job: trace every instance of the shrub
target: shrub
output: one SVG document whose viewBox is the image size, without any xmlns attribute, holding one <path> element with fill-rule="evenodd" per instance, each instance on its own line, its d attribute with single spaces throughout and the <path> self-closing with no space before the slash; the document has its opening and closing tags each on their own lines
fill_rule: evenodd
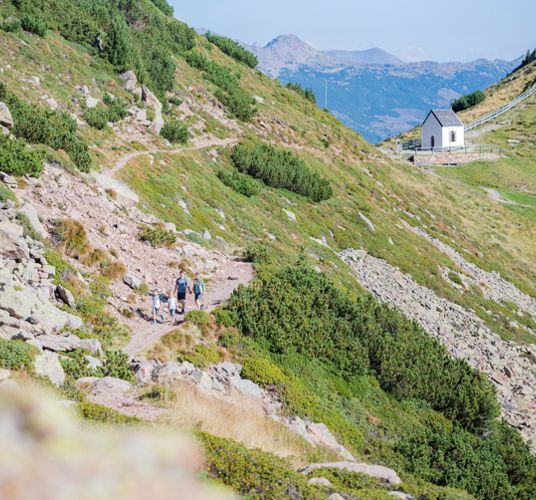
<svg viewBox="0 0 536 500">
<path fill-rule="evenodd" d="M 289 82 L 286 86 L 289 89 L 294 91 L 313 104 L 316 104 L 316 96 L 313 90 L 309 88 L 305 89 L 298 83 Z"/>
<path fill-rule="evenodd" d="M 229 38 L 221 36 L 209 32 L 204 36 L 212 43 L 218 47 L 226 54 L 236 60 L 252 68 L 257 66 L 259 61 L 255 55 L 249 51 L 243 48 L 240 44 Z"/>
<path fill-rule="evenodd" d="M 245 249 L 243 255 L 245 261 L 254 263 L 259 264 L 266 264 L 271 262 L 271 258 L 267 247 L 259 242 L 255 242 L 248 245 Z"/>
<path fill-rule="evenodd" d="M 260 191 L 260 184 L 249 176 L 236 171 L 231 172 L 223 169 L 218 171 L 217 177 L 227 186 L 239 193 L 247 197 L 256 196 Z"/>
<path fill-rule="evenodd" d="M 91 159 L 87 142 L 77 134 L 77 125 L 75 120 L 65 112 L 48 110 L 26 103 L 7 90 L 6 86 L 0 83 L 0 99 L 7 104 L 12 114 L 14 123 L 13 133 L 16 137 L 21 138 L 32 144 L 42 144 L 55 149 L 63 149 L 68 153 L 71 159 L 82 172 L 89 172 L 91 165 Z"/>
<path fill-rule="evenodd" d="M 203 433 L 198 434 L 205 449 L 206 455 L 206 466 L 209 477 L 221 481 L 241 495 L 250 498 L 271 498 L 278 499 L 289 498 L 312 499 L 322 498 L 318 489 L 307 484 L 306 476 L 293 471 L 290 464 L 272 454 L 258 450 L 250 450 L 240 444 L 227 439 L 216 437 Z"/>
<path fill-rule="evenodd" d="M 188 142 L 189 135 L 187 126 L 183 123 L 177 120 L 165 123 L 161 130 L 160 135 L 172 143 L 180 143 L 184 144 Z"/>
<path fill-rule="evenodd" d="M 146 226 L 142 228 L 139 234 L 139 240 L 146 242 L 155 248 L 164 246 L 169 247 L 173 245 L 176 241 L 176 235 L 171 231 L 166 230 L 164 226 L 158 225 L 154 227 Z"/>
<path fill-rule="evenodd" d="M 21 21 L 18 19 L 12 19 L 14 20 L 10 20 L 3 23 L 2 24 L 0 29 L 1 29 L 6 32 L 15 33 L 21 30 Z"/>
<path fill-rule="evenodd" d="M 103 106 L 100 105 L 96 107 L 86 110 L 83 115 L 84 120 L 92 127 L 101 130 L 105 129 L 107 127 L 109 119 L 109 114 L 107 109 Z"/>
<path fill-rule="evenodd" d="M 30 371 L 33 369 L 33 362 L 36 352 L 35 348 L 24 342 L 0 339 L 0 367 L 7 369 L 14 370 L 24 369 Z"/>
<path fill-rule="evenodd" d="M 186 322 L 189 322 L 201 327 L 209 323 L 209 315 L 206 311 L 198 310 L 192 310 L 186 314 L 185 319 Z"/>
<path fill-rule="evenodd" d="M 165 15 L 172 16 L 174 12 L 174 10 L 172 6 L 165 0 L 151 0 L 153 4 L 159 8 Z"/>
<path fill-rule="evenodd" d="M 175 95 L 172 95 L 168 100 L 169 103 L 174 105 L 176 106 L 180 106 L 183 102 L 183 100 L 179 97 Z"/>
<path fill-rule="evenodd" d="M 84 401 L 76 405 L 76 407 L 79 412 L 81 417 L 87 420 L 95 422 L 111 424 L 137 424 L 142 422 L 139 418 L 126 415 L 104 406 Z"/>
<path fill-rule="evenodd" d="M 23 30 L 33 33 L 41 37 L 45 37 L 47 30 L 47 26 L 44 20 L 42 18 L 32 15 L 28 14 L 21 17 L 21 26 Z"/>
<path fill-rule="evenodd" d="M 452 101 L 451 108 L 452 106 L 453 111 L 458 112 L 472 107 L 484 101 L 485 99 L 485 95 L 482 91 L 478 90 L 474 92 L 461 97 L 457 99 Z"/>
<path fill-rule="evenodd" d="M 277 188 L 284 188 L 296 193 L 307 197 L 316 202 L 330 198 L 333 193 L 330 183 L 308 167 L 303 160 L 296 156 L 293 152 L 251 139 L 243 142 L 233 148 L 232 161 L 238 170 L 261 180 L 269 186 Z"/>
<path fill-rule="evenodd" d="M 102 368 L 90 369 L 88 365 L 88 362 L 85 358 L 88 353 L 84 350 L 78 349 L 61 357 L 60 362 L 66 375 L 76 380 L 80 378 L 92 376 L 97 377 L 103 377 L 104 375 Z"/>
<path fill-rule="evenodd" d="M 104 358 L 105 358 L 103 371 L 105 376 L 117 378 L 131 382 L 135 379 L 133 373 L 130 369 L 130 364 L 128 356 L 124 352 L 116 350 L 108 350 L 104 349 Z"/>
<path fill-rule="evenodd" d="M 209 346 L 202 344 L 197 344 L 193 352 L 183 353 L 179 354 L 179 358 L 184 361 L 188 361 L 193 364 L 197 367 L 205 369 L 209 367 L 210 365 L 219 363 L 221 360 L 221 356 L 219 352 L 215 346 Z"/>
<path fill-rule="evenodd" d="M 229 328 L 235 326 L 237 321 L 237 315 L 232 312 L 226 309 L 218 308 L 213 311 L 217 324 Z"/>
<path fill-rule="evenodd" d="M 421 327 L 387 306 L 379 304 L 370 297 L 352 299 L 337 289 L 323 276 L 304 266 L 291 267 L 236 290 L 229 301 L 229 309 L 238 315 L 237 325 L 243 334 L 255 338 L 274 353 L 298 353 L 324 362 L 344 376 L 350 378 L 367 373 L 370 368 L 384 389 L 399 399 L 422 399 L 454 421 L 471 430 L 481 430 L 499 413 L 493 387 L 482 374 L 472 368 L 464 361 L 450 357 L 439 341 L 427 335 Z"/>
<path fill-rule="evenodd" d="M 10 140 L 7 136 L 0 134 L 0 164 L 3 171 L 9 174 L 19 176 L 28 175 L 32 177 L 38 177 L 42 170 L 44 165 L 44 155 L 39 152 L 29 150 L 25 141 L 21 139 Z"/>
</svg>

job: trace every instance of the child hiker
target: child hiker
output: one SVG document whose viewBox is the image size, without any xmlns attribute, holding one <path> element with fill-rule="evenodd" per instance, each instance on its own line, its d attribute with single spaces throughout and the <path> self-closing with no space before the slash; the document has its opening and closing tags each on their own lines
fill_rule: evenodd
<svg viewBox="0 0 536 500">
<path fill-rule="evenodd" d="M 175 316 L 177 312 L 177 299 L 173 294 L 169 294 L 168 305 L 170 315 L 172 323 L 176 324 Z"/>
<path fill-rule="evenodd" d="M 162 323 L 165 319 L 164 315 L 161 309 L 161 295 L 164 295 L 159 292 L 160 291 L 155 290 L 153 291 L 152 300 L 152 323 L 155 324 L 157 323 L 156 318 L 158 316 L 160 316 Z"/>
<path fill-rule="evenodd" d="M 204 301 L 205 285 L 203 280 L 198 272 L 196 272 L 194 282 L 193 287 L 195 302 L 196 307 L 201 311 L 204 307 Z"/>
</svg>

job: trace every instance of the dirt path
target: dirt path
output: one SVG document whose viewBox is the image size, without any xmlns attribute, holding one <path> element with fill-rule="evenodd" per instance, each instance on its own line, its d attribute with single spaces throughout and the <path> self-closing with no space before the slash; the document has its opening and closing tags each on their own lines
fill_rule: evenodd
<svg viewBox="0 0 536 500">
<path fill-rule="evenodd" d="M 128 153 L 118 159 L 113 168 L 100 173 L 94 172 L 92 175 L 99 185 L 105 189 L 113 189 L 118 195 L 135 204 L 139 203 L 139 197 L 130 187 L 120 180 L 114 175 L 127 165 L 132 160 L 139 157 L 144 156 L 162 153 L 167 154 L 178 154 L 190 151 L 194 151 L 212 147 L 220 147 L 227 146 L 237 143 L 237 138 L 220 139 L 209 136 L 204 137 L 199 138 L 194 146 L 186 147 L 175 149 L 150 149 Z"/>
<path fill-rule="evenodd" d="M 228 259 L 223 264 L 218 272 L 207 286 L 205 296 L 205 310 L 210 311 L 226 302 L 237 287 L 248 283 L 253 279 L 254 273 L 252 265 L 239 260 Z M 157 343 L 159 339 L 176 329 L 177 325 L 172 324 L 166 307 L 164 306 L 165 322 L 154 324 L 142 315 L 136 315 L 129 323 L 132 334 L 129 344 L 122 350 L 131 357 L 136 357 Z M 186 312 L 195 309 L 193 295 L 188 295 L 186 305 Z M 148 297 L 146 312 L 148 314 L 149 302 Z M 184 316 L 180 315 L 178 321 L 182 321 Z"/>
</svg>

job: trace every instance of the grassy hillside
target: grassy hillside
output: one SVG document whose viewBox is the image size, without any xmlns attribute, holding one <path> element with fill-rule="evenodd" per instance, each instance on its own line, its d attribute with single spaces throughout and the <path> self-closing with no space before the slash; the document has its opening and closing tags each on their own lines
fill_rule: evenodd
<svg viewBox="0 0 536 500">
<path fill-rule="evenodd" d="M 499 335 L 520 342 L 534 342 L 534 321 L 527 315 L 518 315 L 511 305 L 487 300 L 477 289 L 456 287 L 441 270 L 459 271 L 450 259 L 404 225 L 418 226 L 458 250 L 466 259 L 487 270 L 494 270 L 532 296 L 536 296 L 536 223 L 524 213 L 495 204 L 482 190 L 392 161 L 324 111 L 293 91 L 230 56 L 168 15 L 165 1 L 92 2 L 77 0 L 64 20 L 53 14 L 66 2 L 49 0 L 35 7 L 31 2 L 3 0 L 0 4 L 0 78 L 11 98 L 31 105 L 18 115 L 48 126 L 58 120 L 89 147 L 93 171 L 107 171 L 128 153 L 136 153 L 117 174 L 139 197 L 139 208 L 173 224 L 188 238 L 210 248 L 246 255 L 257 264 L 259 280 L 236 293 L 214 332 L 204 322 L 202 349 L 185 353 L 169 338 L 154 348 L 173 359 L 188 359 L 205 365 L 228 357 L 244 364 L 244 376 L 279 393 L 286 413 L 324 423 L 360 459 L 388 464 L 401 472 L 404 491 L 429 498 L 532 498 L 536 463 L 516 431 L 495 419 L 498 407 L 491 384 L 463 361 L 453 359 L 417 325 L 369 298 L 337 253 L 348 248 L 362 248 L 394 265 L 440 295 L 475 312 Z M 299 490 L 301 498 L 323 498 L 324 491 L 311 490 L 293 469 L 295 463 L 205 435 L 208 473 L 246 495 L 269 498 Z M 151 117 L 152 110 L 124 89 L 118 73 L 129 68 L 163 101 L 165 123 L 180 122 L 188 127 L 190 139 L 187 145 L 173 145 L 138 124 L 123 120 L 99 130 L 87 124 L 85 85 L 90 95 L 103 101 L 108 92 L 129 106 L 139 106 Z M 21 129 L 24 149 L 60 163 L 76 174 L 76 163 L 59 144 Z M 331 472 L 349 494 L 387 496 L 384 486 L 350 475 L 341 477 Z M 209 147 L 215 137 L 253 146 L 242 156 L 236 145 Z M 517 150 L 519 164 L 532 155 L 528 136 Z M 25 31 L 10 25 L 29 15 Z M 60 110 L 45 113 L 53 98 Z M 89 177 L 77 173 L 82 182 L 92 183 Z M 295 461 L 316 458 L 305 453 Z M 79 367 L 72 365 L 72 384 Z M 110 12 L 113 20 L 99 24 Z M 113 48 L 124 48 L 121 59 Z M 78 26 L 75 15 L 85 14 Z"/>
</svg>

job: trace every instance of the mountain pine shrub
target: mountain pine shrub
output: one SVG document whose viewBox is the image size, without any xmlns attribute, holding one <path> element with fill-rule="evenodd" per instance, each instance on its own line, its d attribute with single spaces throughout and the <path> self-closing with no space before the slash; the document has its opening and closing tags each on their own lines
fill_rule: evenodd
<svg viewBox="0 0 536 500">
<path fill-rule="evenodd" d="M 231 39 L 226 37 L 216 35 L 210 32 L 209 32 L 204 36 L 212 43 L 218 47 L 226 54 L 239 62 L 243 63 L 251 68 L 255 68 L 259 62 L 257 57 L 252 53 L 244 48 L 238 43 Z"/>
<path fill-rule="evenodd" d="M 47 30 L 47 25 L 45 21 L 40 17 L 35 15 L 29 14 L 25 14 L 21 19 L 21 25 L 22 29 L 26 31 L 37 35 L 41 37 L 45 37 Z"/>
<path fill-rule="evenodd" d="M 260 187 L 259 183 L 246 174 L 243 174 L 237 171 L 230 171 L 221 169 L 217 174 L 218 178 L 227 186 L 239 193 L 247 197 L 252 197 L 260 193 Z"/>
<path fill-rule="evenodd" d="M 19 176 L 28 175 L 34 177 L 38 177 L 43 169 L 44 163 L 44 157 L 40 152 L 29 150 L 26 143 L 23 139 L 18 139 L 12 140 L 0 133 L 0 164 L 3 171 L 9 174 Z"/>
<path fill-rule="evenodd" d="M 459 98 L 452 101 L 452 107 L 453 111 L 458 112 L 472 107 L 477 105 L 485 100 L 485 95 L 480 89 L 474 92 L 463 96 Z"/>
<path fill-rule="evenodd" d="M 263 181 L 266 185 L 277 188 L 284 188 L 309 198 L 313 201 L 318 202 L 328 199 L 334 194 L 329 181 L 310 169 L 305 162 L 291 151 L 258 141 L 254 139 L 249 139 L 234 147 L 232 154 L 232 160 L 236 168 L 240 171 Z"/>
<path fill-rule="evenodd" d="M 165 123 L 161 130 L 160 135 L 166 139 L 171 143 L 174 144 L 178 143 L 185 144 L 187 143 L 189 138 L 189 134 L 187 125 L 178 120 L 174 120 Z"/>
<path fill-rule="evenodd" d="M 24 369 L 27 370 L 32 370 L 33 362 L 36 352 L 35 348 L 22 341 L 4 340 L 0 338 L 0 367 L 5 369 L 16 370 Z"/>
<path fill-rule="evenodd" d="M 316 104 L 316 96 L 313 90 L 309 88 L 304 88 L 298 83 L 288 82 L 286 87 L 292 90 L 300 95 L 311 103 Z"/>
</svg>

